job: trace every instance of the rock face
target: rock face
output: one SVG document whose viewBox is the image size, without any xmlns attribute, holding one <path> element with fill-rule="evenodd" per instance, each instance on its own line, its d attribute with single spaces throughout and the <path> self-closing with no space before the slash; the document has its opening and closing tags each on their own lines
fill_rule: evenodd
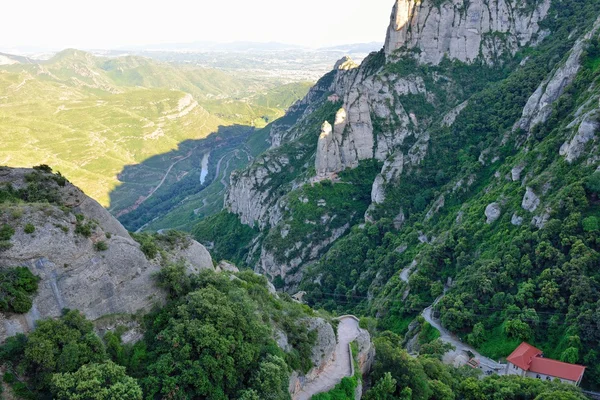
<svg viewBox="0 0 600 400">
<path fill-rule="evenodd" d="M 520 165 L 514 167 L 511 171 L 511 178 L 513 182 L 519 181 L 521 178 L 521 174 L 525 168 L 525 165 L 520 164 Z"/>
<path fill-rule="evenodd" d="M 523 221 L 523 218 L 519 216 L 519 215 L 515 213 L 511 218 L 511 224 L 517 226 L 518 226 L 522 225 Z"/>
<path fill-rule="evenodd" d="M 0 268 L 26 266 L 41 279 L 32 309 L 26 315 L 0 314 L 0 342 L 17 333 L 30 331 L 38 319 L 59 316 L 64 308 L 81 310 L 89 319 L 94 320 L 108 314 L 130 314 L 146 309 L 156 302 L 162 301 L 164 295 L 154 284 L 152 275 L 160 269 L 159 261 L 150 262 L 140 249 L 140 245 L 132 239 L 120 223 L 95 201 L 85 195 L 77 188 L 68 183 L 63 187 L 56 186 L 60 193 L 62 207 L 48 204 L 21 204 L 17 206 L 20 214 L 18 221 L 3 221 L 15 226 L 15 234 L 11 240 L 12 248 L 0 253 Z M 212 268 L 212 261 L 206 249 L 196 242 L 192 242 L 186 249 L 168 256 L 173 260 L 183 259 L 189 269 L 196 270 Z M 27 169 L 4 169 L 0 177 L 0 185 L 8 183 L 17 188 L 26 186 L 25 176 L 33 172 Z M 78 221 L 76 215 L 86 223 L 93 224 L 92 235 L 88 238 L 75 232 Z M 36 226 L 34 234 L 26 234 L 23 228 L 26 223 Z M 100 252 L 95 245 L 103 241 L 109 248 Z"/>
<path fill-rule="evenodd" d="M 598 117 L 600 113 L 596 110 L 594 110 L 589 112 L 579 119 L 580 121 L 575 120 L 570 126 L 576 125 L 577 121 L 579 125 L 573 138 L 563 144 L 560 150 L 560 155 L 564 156 L 567 162 L 571 163 L 580 158 L 582 154 L 584 154 L 587 143 L 596 139 L 596 134 L 600 129 L 600 124 Z"/>
<path fill-rule="evenodd" d="M 490 1 L 480 0 L 465 1 L 461 0 L 447 0 L 438 5 L 432 0 L 396 0 L 391 16 L 385 44 L 385 53 L 389 56 L 397 50 L 417 50 L 419 62 L 437 65 L 446 57 L 470 63 L 481 57 L 490 64 L 497 58 L 505 54 L 514 54 L 519 47 L 532 43 L 537 37 L 540 29 L 539 22 L 545 18 L 550 7 L 550 0 L 537 1 L 535 7 L 525 8 L 519 0 L 494 0 Z"/>
<path fill-rule="evenodd" d="M 386 185 L 390 184 L 399 179 L 403 171 L 404 163 L 404 157 L 402 153 L 398 153 L 393 155 L 385 161 L 384 165 L 380 174 L 377 175 L 375 179 L 372 187 L 371 200 L 373 204 L 382 204 L 385 200 L 385 189 Z"/>
<path fill-rule="evenodd" d="M 572 83 L 578 73 L 581 66 L 580 61 L 582 55 L 586 47 L 586 41 L 590 39 L 600 28 L 600 20 L 599 18 L 592 30 L 583 37 L 578 40 L 570 52 L 567 61 L 559 66 L 554 73 L 541 84 L 529 99 L 524 108 L 522 119 L 514 126 L 528 132 L 538 124 L 546 122 L 552 113 L 552 106 L 564 92 L 568 85 Z"/>
<path fill-rule="evenodd" d="M 315 166 L 318 177 L 324 177 L 331 173 L 341 170 L 341 165 L 339 145 L 333 138 L 333 129 L 330 123 L 326 121 L 322 126 L 321 133 L 319 137 Z M 336 124 L 339 118 L 346 118 L 345 110 L 341 109 L 338 113 L 336 119 Z"/>
<path fill-rule="evenodd" d="M 315 167 L 321 176 L 339 172 L 347 168 L 355 168 L 361 160 L 374 158 L 382 161 L 388 158 L 396 147 L 402 144 L 406 138 L 414 132 L 416 119 L 407 114 L 400 101 L 400 96 L 426 94 L 423 80 L 417 77 L 381 76 L 362 77 L 362 69 L 352 71 L 339 79 L 341 83 L 335 86 L 343 100 L 343 107 L 336 113 L 335 123 L 330 132 L 328 125 L 324 125 L 318 144 Z M 384 129 L 375 129 L 375 123 Z"/>
<path fill-rule="evenodd" d="M 465 101 L 453 109 L 444 116 L 442 123 L 443 125 L 448 127 L 453 125 L 456 119 L 460 114 L 468 105 L 468 101 Z"/>
<path fill-rule="evenodd" d="M 272 157 L 264 155 L 246 171 L 232 173 L 230 180 L 230 189 L 227 194 L 225 200 L 225 207 L 230 211 L 238 215 L 243 223 L 250 226 L 258 225 L 262 229 L 269 226 L 274 226 L 281 218 L 281 212 L 276 205 L 278 199 L 272 195 L 271 191 L 268 185 L 271 180 L 271 174 L 281 173 L 289 164 L 289 158 L 284 155 L 276 157 Z"/>
<path fill-rule="evenodd" d="M 536 210 L 540 203 L 540 199 L 539 198 L 533 191 L 534 190 L 529 187 L 526 188 L 526 193 L 523 199 L 522 204 L 522 208 L 527 211 L 532 212 Z"/>
<path fill-rule="evenodd" d="M 440 75 L 432 76 L 432 90 L 428 90 L 422 74 L 418 71 L 403 70 L 403 63 L 393 64 L 397 57 L 417 57 L 421 63 L 439 64 L 444 57 L 469 63 L 479 60 L 492 64 L 500 61 L 499 57 L 510 56 L 521 46 L 534 44 L 543 35 L 539 30 L 539 23 L 548 13 L 551 0 L 534 0 L 525 7 L 520 0 L 475 0 L 471 1 L 397 0 L 393 10 L 384 51 L 372 54 L 359 66 L 346 58 L 340 60 L 332 71 L 321 79 L 303 100 L 292 106 L 281 122 L 276 122 L 271 129 L 272 148 L 244 171 L 232 174 L 230 188 L 224 205 L 229 211 L 238 215 L 242 223 L 259 228 L 261 232 L 249 258 L 255 270 L 271 277 L 282 277 L 287 285 L 300 279 L 303 267 L 318 258 L 318 251 L 313 258 L 310 250 L 302 250 L 306 256 L 298 256 L 300 242 L 289 245 L 291 257 L 276 261 L 271 250 L 264 248 L 261 242 L 272 228 L 279 229 L 289 208 L 288 194 L 302 186 L 327 179 L 335 180 L 341 171 L 359 166 L 360 161 L 374 159 L 385 163 L 383 169 L 372 184 L 372 203 L 365 215 L 366 222 L 372 221 L 375 209 L 386 201 L 386 187 L 395 184 L 401 175 L 419 169 L 428 152 L 434 125 L 452 126 L 460 114 L 469 110 L 468 99 L 460 96 L 441 103 L 439 87 L 449 93 L 460 93 L 461 89 L 453 78 Z M 396 228 L 400 229 L 405 220 L 405 214 L 398 206 L 392 217 Z M 438 202 L 432 206 L 427 217 L 432 218 L 448 199 L 438 196 Z M 307 237 L 303 242 L 306 247 L 313 246 L 321 251 L 324 247 Z M 350 229 L 346 229 L 338 235 L 337 231 L 327 246 Z M 430 107 L 436 109 L 434 113 L 422 111 Z M 288 230 L 280 229 L 282 239 Z"/>
<path fill-rule="evenodd" d="M 501 215 L 501 208 L 499 204 L 497 203 L 492 203 L 487 206 L 485 210 L 486 222 L 488 224 L 490 224 L 498 220 Z"/>
<path fill-rule="evenodd" d="M 311 362 L 314 367 L 305 375 L 300 375 L 295 371 L 290 378 L 289 385 L 289 393 L 294 394 L 300 392 L 304 386 L 314 380 L 326 367 L 331 361 L 335 353 L 337 342 L 336 335 L 331 324 L 321 318 L 311 318 L 306 321 L 308 329 L 317 333 L 317 341 L 312 350 L 311 357 Z"/>
<path fill-rule="evenodd" d="M 272 186 L 274 176 L 287 174 L 293 161 L 288 153 L 278 151 L 284 143 L 292 143 L 298 137 L 306 133 L 306 120 L 316 108 L 328 102 L 340 102 L 342 107 L 337 111 L 334 123 L 324 122 L 319 133 L 315 132 L 317 147 L 314 164 L 319 180 L 331 177 L 344 169 L 357 167 L 360 161 L 373 158 L 384 161 L 411 135 L 417 135 L 416 120 L 407 113 L 401 103 L 402 95 L 427 95 L 422 77 L 411 76 L 403 77 L 393 74 L 375 76 L 364 67 L 343 69 L 348 61 L 320 80 L 304 99 L 288 111 L 287 116 L 299 118 L 294 126 L 276 127 L 276 139 L 272 136 L 273 150 L 260 157 L 246 170 L 232 174 L 230 187 L 225 200 L 225 208 L 239 216 L 243 224 L 256 225 L 262 230 L 275 226 L 281 219 L 283 204 L 279 201 L 281 196 Z M 409 153 L 410 161 L 414 164 L 423 159 L 429 139 L 427 134 L 418 134 L 419 138 Z M 297 147 L 294 158 L 299 159 L 309 150 Z"/>
</svg>

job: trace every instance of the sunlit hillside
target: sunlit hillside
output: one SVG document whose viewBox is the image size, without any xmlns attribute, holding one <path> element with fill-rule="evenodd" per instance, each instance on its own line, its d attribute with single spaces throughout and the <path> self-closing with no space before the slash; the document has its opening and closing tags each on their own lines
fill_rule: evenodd
<svg viewBox="0 0 600 400">
<path fill-rule="evenodd" d="M 76 50 L 65 50 L 44 63 L 4 65 L 0 67 L 0 131 L 2 142 L 0 149 L 0 165 L 29 166 L 45 163 L 60 171 L 87 193 L 105 206 L 109 206 L 109 194 L 118 184 L 118 176 L 125 166 L 138 164 L 153 156 L 177 149 L 179 143 L 191 139 L 202 139 L 222 126 L 235 124 L 260 127 L 283 114 L 285 108 L 306 93 L 307 84 L 290 84 L 283 86 L 275 79 L 270 80 L 249 76 L 242 78 L 218 71 L 185 66 L 175 66 L 138 57 L 101 58 Z M 141 185 L 139 195 L 147 194 L 149 187 Z"/>
</svg>

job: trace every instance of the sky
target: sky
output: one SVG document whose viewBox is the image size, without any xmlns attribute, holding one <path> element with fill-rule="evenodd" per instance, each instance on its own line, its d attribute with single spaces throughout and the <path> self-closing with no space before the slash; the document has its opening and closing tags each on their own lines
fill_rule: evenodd
<svg viewBox="0 0 600 400">
<path fill-rule="evenodd" d="M 3 18 L 0 24 L 0 51 L 29 47 L 59 50 L 66 48 L 91 49 L 111 49 L 142 45 L 204 41 L 228 42 L 237 41 L 278 42 L 312 47 L 377 41 L 383 42 L 394 0 L 160 0 L 19 0 L 3 2 L 2 9 Z"/>
</svg>

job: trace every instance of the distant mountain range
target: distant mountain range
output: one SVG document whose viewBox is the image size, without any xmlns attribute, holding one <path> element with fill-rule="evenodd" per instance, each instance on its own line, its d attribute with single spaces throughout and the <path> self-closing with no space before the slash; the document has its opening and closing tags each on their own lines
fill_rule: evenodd
<svg viewBox="0 0 600 400">
<path fill-rule="evenodd" d="M 231 53 L 248 52 L 304 51 L 313 52 L 319 51 L 336 52 L 342 52 L 350 55 L 362 53 L 369 53 L 383 48 L 383 42 L 378 42 L 343 44 L 318 48 L 314 48 L 286 43 L 272 42 L 255 42 L 243 41 L 226 43 L 211 41 L 196 41 L 187 43 L 173 43 L 124 46 L 111 49 L 83 49 L 95 54 L 116 55 L 145 52 L 227 52 Z M 12 48 L 0 48 L 4 53 L 0 52 L 0 56 L 10 56 L 6 53 L 19 55 L 10 57 L 26 56 L 26 59 L 45 59 L 62 50 L 32 46 L 19 46 Z"/>
</svg>

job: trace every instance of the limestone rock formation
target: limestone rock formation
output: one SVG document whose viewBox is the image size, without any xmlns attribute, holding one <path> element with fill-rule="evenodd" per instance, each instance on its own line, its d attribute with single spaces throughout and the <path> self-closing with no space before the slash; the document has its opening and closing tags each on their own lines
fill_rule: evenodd
<svg viewBox="0 0 600 400">
<path fill-rule="evenodd" d="M 411 76 L 407 77 L 387 76 L 368 77 L 361 81 L 360 71 L 356 71 L 345 77 L 351 82 L 336 86 L 343 100 L 343 107 L 339 110 L 331 134 L 326 125 L 320 137 L 316 158 L 317 172 L 323 176 L 341 171 L 346 168 L 355 168 L 361 160 L 374 158 L 383 161 L 391 155 L 397 146 L 402 144 L 408 136 L 415 133 L 410 127 L 415 126 L 416 118 L 408 115 L 399 100 L 400 96 L 426 94 L 423 78 Z M 374 128 L 374 119 L 385 128 L 378 131 Z"/>
<path fill-rule="evenodd" d="M 550 0 L 536 1 L 536 6 L 531 9 L 523 6 L 521 1 L 513 0 L 494 0 L 490 1 L 480 0 L 467 1 L 459 0 L 447 0 L 438 4 L 432 0 L 396 0 L 391 16 L 385 44 L 385 52 L 389 57 L 397 50 L 417 50 L 418 58 L 422 63 L 439 64 L 444 57 L 470 63 L 481 57 L 489 63 L 493 63 L 496 58 L 505 54 L 513 55 L 520 47 L 533 43 L 540 32 L 539 22 L 545 18 L 550 8 Z"/>
<path fill-rule="evenodd" d="M 309 331 L 315 331 L 317 334 L 317 341 L 312 350 L 311 357 L 311 362 L 314 367 L 305 375 L 301 375 L 295 371 L 290 378 L 289 385 L 289 392 L 293 394 L 301 391 L 304 385 L 314 380 L 325 368 L 331 361 L 335 353 L 337 342 L 336 335 L 331 324 L 321 318 L 311 318 L 305 321 Z"/>
<path fill-rule="evenodd" d="M 375 204 L 382 204 L 385 200 L 385 186 L 392 183 L 398 179 L 399 179 L 403 171 L 404 163 L 404 156 L 401 152 L 391 156 L 384 163 L 381 173 L 377 175 L 372 186 L 371 201 Z"/>
<path fill-rule="evenodd" d="M 533 189 L 529 187 L 526 188 L 526 193 L 522 201 L 522 208 L 525 210 L 530 212 L 534 212 L 540 204 L 540 200 L 538 196 L 534 193 Z"/>
<path fill-rule="evenodd" d="M 359 67 L 359 65 L 352 60 L 349 56 L 344 56 L 344 57 L 337 61 L 335 65 L 334 66 L 334 70 L 349 70 L 354 69 Z"/>
<path fill-rule="evenodd" d="M 32 329 L 37 319 L 59 316 L 64 308 L 81 310 L 89 319 L 94 320 L 108 314 L 131 314 L 148 308 L 157 302 L 161 302 L 164 295 L 154 284 L 153 274 L 160 270 L 160 262 L 150 262 L 140 249 L 140 245 L 132 239 L 122 225 L 101 206 L 68 182 L 64 187 L 49 183 L 59 194 L 61 204 L 27 203 L 10 206 L 19 219 L 1 222 L 15 226 L 15 233 L 11 240 L 12 247 L 0 253 L 0 268 L 26 266 L 41 279 L 31 310 L 26 315 L 0 314 L 0 342 L 9 336 Z M 212 260 L 204 247 L 193 241 L 185 248 L 168 255 L 171 260 L 183 259 L 189 269 L 196 271 L 212 267 Z M 29 169 L 2 169 L 0 176 L 0 186 L 10 183 L 16 190 L 28 185 L 26 176 L 34 171 Z M 84 224 L 91 226 L 89 238 L 76 232 L 77 227 Z M 35 225 L 35 231 L 32 235 L 24 232 L 25 223 Z M 102 241 L 108 248 L 102 251 L 103 246 L 97 246 Z"/>
<path fill-rule="evenodd" d="M 236 273 L 240 272 L 239 271 L 239 269 L 233 264 L 229 262 L 222 260 L 217 265 L 216 270 L 217 272 L 226 271 Z"/>
<path fill-rule="evenodd" d="M 273 226 L 277 224 L 281 218 L 281 212 L 276 205 L 278 199 L 273 196 L 267 185 L 268 185 L 271 179 L 270 175 L 276 173 L 282 172 L 289 163 L 289 159 L 285 154 L 274 158 L 267 155 L 263 155 L 247 170 L 242 172 L 238 171 L 233 173 L 230 178 L 230 189 L 227 194 L 225 200 L 225 207 L 230 211 L 240 216 L 242 223 L 251 226 L 258 225 L 261 229 L 268 226 Z"/>
<path fill-rule="evenodd" d="M 488 224 L 490 224 L 498 220 L 501 215 L 501 208 L 499 204 L 495 202 L 488 205 L 485 210 L 486 222 Z"/>
<path fill-rule="evenodd" d="M 333 137 L 333 129 L 330 123 L 326 121 L 323 125 L 321 131 L 319 138 L 316 157 L 315 166 L 318 177 L 325 177 L 329 174 L 339 171 L 341 168 L 340 150 L 337 142 Z M 337 114 L 336 123 L 338 122 L 338 119 L 345 119 L 346 115 L 345 110 L 341 109 Z"/>
<path fill-rule="evenodd" d="M 516 166 L 511 170 L 511 178 L 513 182 L 516 182 L 520 180 L 521 178 L 521 174 L 525 168 L 525 165 L 521 164 L 520 164 Z"/>
<path fill-rule="evenodd" d="M 592 110 L 571 124 L 570 127 L 579 122 L 579 126 L 573 138 L 562 145 L 560 151 L 560 155 L 564 156 L 567 162 L 571 163 L 579 159 L 584 152 L 587 143 L 596 139 L 596 134 L 600 129 L 600 123 L 598 119 L 599 114 L 598 110 Z"/>
<path fill-rule="evenodd" d="M 443 125 L 448 127 L 453 125 L 456 119 L 464 109 L 468 106 L 469 102 L 465 101 L 447 113 L 444 117 L 442 123 Z"/>
<path fill-rule="evenodd" d="M 554 73 L 541 84 L 529 99 L 524 108 L 522 117 L 515 127 L 522 129 L 528 132 L 538 124 L 546 122 L 552 113 L 552 106 L 564 92 L 568 85 L 572 83 L 576 76 L 581 66 L 580 61 L 582 55 L 586 47 L 586 41 L 590 39 L 600 28 L 600 17 L 593 29 L 576 42 L 569 54 L 567 61 L 559 66 Z"/>
<path fill-rule="evenodd" d="M 531 224 L 535 226 L 539 229 L 543 229 L 548 221 L 550 220 L 550 214 L 551 210 L 547 208 L 542 214 L 534 216 L 532 219 Z"/>
<path fill-rule="evenodd" d="M 516 213 L 515 212 L 511 218 L 511 224 L 517 226 L 518 226 L 522 225 L 523 221 L 523 218 L 521 217 Z"/>
</svg>

